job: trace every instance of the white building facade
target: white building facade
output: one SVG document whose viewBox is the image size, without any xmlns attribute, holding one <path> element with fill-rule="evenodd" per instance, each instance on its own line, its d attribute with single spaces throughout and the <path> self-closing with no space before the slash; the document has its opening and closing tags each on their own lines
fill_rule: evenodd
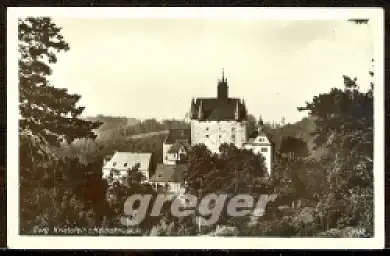
<svg viewBox="0 0 390 256">
<path fill-rule="evenodd" d="M 246 141 L 246 121 L 206 121 L 192 120 L 191 123 L 192 140 L 191 143 L 192 145 L 201 144 L 201 143 L 207 146 L 209 150 L 215 153 L 219 152 L 220 145 L 225 144 L 233 144 L 237 147 L 241 148 Z"/>
<path fill-rule="evenodd" d="M 261 154 L 265 159 L 265 166 L 267 169 L 268 174 L 270 177 L 272 172 L 273 150 L 273 146 L 267 135 L 260 128 L 258 134 L 256 138 L 249 139 L 248 143 L 246 143 L 242 146 L 246 149 L 251 150 L 256 154 Z"/>
<path fill-rule="evenodd" d="M 137 165 L 139 165 L 139 170 L 145 177 L 144 183 L 148 181 L 150 177 L 150 170 L 152 158 L 152 153 L 145 153 L 123 152 L 115 152 L 113 156 L 109 159 L 105 159 L 104 164 L 102 170 L 102 175 L 103 179 L 106 179 L 119 182 L 119 183 L 123 183 L 128 175 L 128 172 Z"/>
</svg>

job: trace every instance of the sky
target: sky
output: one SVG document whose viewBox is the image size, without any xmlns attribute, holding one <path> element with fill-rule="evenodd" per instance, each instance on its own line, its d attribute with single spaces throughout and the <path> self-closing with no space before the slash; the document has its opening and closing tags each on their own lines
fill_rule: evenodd
<svg viewBox="0 0 390 256">
<path fill-rule="evenodd" d="M 358 83 L 363 90 L 369 87 L 369 73 L 373 51 L 373 42 L 372 31 L 369 25 L 359 26 L 343 20 L 288 21 L 284 20 L 225 20 L 191 19 L 107 19 L 53 18 L 54 22 L 63 29 L 61 33 L 70 46 L 69 52 L 58 54 L 58 61 L 53 67 L 53 74 L 50 80 L 57 87 L 68 88 L 70 93 L 76 93 L 82 96 L 79 104 L 86 107 L 83 116 L 90 116 L 100 114 L 115 116 L 135 117 L 140 119 L 151 118 L 162 119 L 177 118 L 182 119 L 189 110 L 191 99 L 199 97 L 215 97 L 217 93 L 217 82 L 224 70 L 229 86 L 229 96 L 244 99 L 249 113 L 257 117 L 261 116 L 265 122 L 280 122 L 283 116 L 287 122 L 296 122 L 307 114 L 296 110 L 318 94 L 328 92 L 332 87 L 343 87 L 343 74 L 358 78 Z"/>
</svg>

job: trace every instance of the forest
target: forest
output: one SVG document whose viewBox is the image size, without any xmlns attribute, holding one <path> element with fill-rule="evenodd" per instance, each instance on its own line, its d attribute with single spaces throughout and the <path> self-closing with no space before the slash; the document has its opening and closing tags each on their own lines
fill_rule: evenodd
<svg viewBox="0 0 390 256">
<path fill-rule="evenodd" d="M 255 220 L 245 217 L 233 217 L 223 216 L 216 225 L 199 230 L 192 218 L 172 218 L 167 205 L 162 216 L 146 218 L 134 232 L 135 235 L 190 235 L 213 234 L 223 226 L 225 231 L 216 235 L 295 237 L 299 236 L 322 237 L 373 237 L 373 82 L 368 91 L 361 91 L 356 78 L 345 75 L 340 70 L 340 77 L 344 82 L 344 88 L 334 88 L 302 103 L 296 110 L 306 112 L 308 117 L 294 124 L 265 124 L 265 128 L 275 145 L 275 157 L 272 175 L 265 179 L 263 160 L 250 152 L 227 145 L 220 147 L 221 154 L 214 155 L 202 145 L 192 147 L 185 162 L 188 167 L 186 190 L 197 195 L 207 193 L 227 193 L 231 196 L 241 193 L 248 193 L 259 196 L 271 194 L 273 199 L 266 204 L 264 214 Z M 141 121 L 131 118 L 98 116 L 93 118 L 81 118 L 84 108 L 77 105 L 82 95 L 68 93 L 67 89 L 58 88 L 50 83 L 51 65 L 57 63 L 57 52 L 68 52 L 71 48 L 61 34 L 61 29 L 49 18 L 33 18 L 19 19 L 19 56 L 20 118 L 19 122 L 20 186 L 20 234 L 37 234 L 37 229 L 48 228 L 50 234 L 59 228 L 78 227 L 98 228 L 103 227 L 121 227 L 120 217 L 123 211 L 123 203 L 127 196 L 137 193 L 155 194 L 150 185 L 136 182 L 142 180 L 135 167 L 128 171 L 134 175 L 124 184 L 109 188 L 101 173 L 103 158 L 116 150 L 125 151 L 152 152 L 156 160 L 162 162 L 162 145 L 168 128 L 187 126 L 182 120 L 169 120 L 159 121 L 152 119 Z M 255 132 L 258 120 L 252 116 L 248 119 L 248 130 Z M 105 198 L 108 188 L 114 196 L 110 201 Z M 153 133 L 147 136 L 133 137 L 146 133 Z M 367 70 L 373 76 L 373 71 Z"/>
</svg>

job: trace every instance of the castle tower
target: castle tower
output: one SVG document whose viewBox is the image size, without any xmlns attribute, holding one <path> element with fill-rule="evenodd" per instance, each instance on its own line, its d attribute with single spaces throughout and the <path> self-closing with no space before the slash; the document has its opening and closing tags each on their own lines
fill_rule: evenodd
<svg viewBox="0 0 390 256">
<path fill-rule="evenodd" d="M 227 80 L 224 76 L 224 70 L 222 70 L 222 78 L 218 83 L 217 94 L 217 98 L 220 99 L 228 99 L 228 89 Z"/>
</svg>

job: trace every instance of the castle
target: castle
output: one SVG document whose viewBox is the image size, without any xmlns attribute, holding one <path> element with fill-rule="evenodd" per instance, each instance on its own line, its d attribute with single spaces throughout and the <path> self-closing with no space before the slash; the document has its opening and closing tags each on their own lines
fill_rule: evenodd
<svg viewBox="0 0 390 256">
<path fill-rule="evenodd" d="M 103 177 L 107 178 L 112 175 L 112 169 L 120 170 L 117 178 L 120 179 L 127 173 L 126 170 L 137 164 L 141 166 L 140 170 L 145 173 L 146 181 L 150 183 L 157 188 L 163 188 L 168 192 L 179 193 L 183 188 L 184 181 L 183 174 L 186 170 L 186 165 L 177 163 L 183 159 L 188 151 L 189 147 L 199 144 L 204 144 L 212 153 L 218 153 L 219 149 L 222 144 L 233 144 L 238 148 L 242 148 L 251 150 L 256 154 L 260 154 L 264 157 L 268 175 L 271 175 L 272 169 L 273 145 L 260 124 L 257 136 L 253 138 L 249 138 L 247 128 L 247 109 L 243 99 L 235 98 L 230 98 L 228 92 L 228 83 L 223 71 L 222 78 L 218 81 L 217 88 L 217 97 L 213 98 L 202 98 L 192 99 L 189 114 L 190 129 L 171 129 L 168 134 L 167 138 L 163 144 L 163 162 L 158 164 L 152 169 L 152 156 L 148 153 L 116 152 L 112 158 L 105 161 L 103 168 Z"/>
<path fill-rule="evenodd" d="M 202 98 L 192 99 L 189 114 L 190 129 L 170 130 L 169 134 L 163 146 L 163 163 L 167 165 L 173 165 L 182 158 L 189 147 L 199 144 L 204 144 L 212 153 L 218 153 L 219 149 L 222 144 L 233 144 L 238 148 L 244 148 L 252 151 L 256 154 L 261 154 L 265 159 L 265 163 L 269 176 L 272 171 L 272 158 L 273 146 L 269 138 L 263 128 L 260 122 L 257 136 L 253 138 L 249 138 L 247 127 L 247 109 L 244 100 L 237 98 L 230 98 L 229 95 L 227 79 L 222 70 L 222 76 L 217 85 L 217 96 L 214 98 Z"/>
<path fill-rule="evenodd" d="M 194 145 L 202 143 L 208 147 L 210 151 L 215 153 L 219 152 L 219 146 L 225 143 L 232 144 L 241 149 L 246 141 L 247 135 L 246 123 L 247 113 L 246 107 L 244 101 L 237 98 L 229 98 L 228 91 L 228 85 L 227 80 L 222 72 L 222 78 L 218 81 L 216 98 L 199 98 L 195 100 L 193 99 L 191 103 L 190 115 L 191 121 L 191 145 Z"/>
</svg>

